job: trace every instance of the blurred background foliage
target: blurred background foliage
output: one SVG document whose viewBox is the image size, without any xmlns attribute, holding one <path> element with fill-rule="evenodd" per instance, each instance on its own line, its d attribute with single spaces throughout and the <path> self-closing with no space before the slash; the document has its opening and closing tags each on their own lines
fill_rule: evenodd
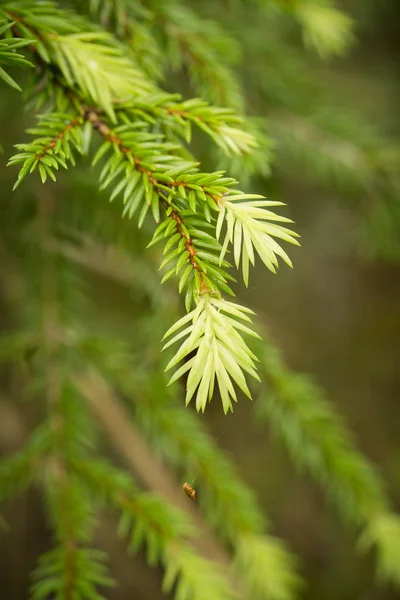
<svg viewBox="0 0 400 600">
<path fill-rule="evenodd" d="M 400 510 L 399 375 L 400 337 L 400 170 L 399 118 L 400 92 L 400 4 L 394 0 L 348 0 L 339 6 L 355 20 L 353 34 L 346 20 L 339 40 L 334 36 L 336 12 L 322 25 L 318 9 L 297 10 L 302 3 L 261 0 L 186 1 L 187 14 L 160 0 L 150 3 L 160 17 L 159 48 L 150 44 L 139 22 L 132 28 L 132 51 L 141 58 L 142 66 L 169 91 L 181 91 L 186 98 L 196 94 L 245 113 L 262 144 L 253 160 L 227 160 L 199 135 L 194 141 L 194 154 L 201 158 L 204 170 L 214 170 L 216 162 L 240 180 L 246 191 L 258 191 L 271 199 L 284 200 L 302 238 L 302 247 L 291 253 L 295 268 L 273 277 L 257 266 L 249 289 L 238 290 L 239 299 L 254 309 L 281 351 L 292 371 L 305 372 L 324 389 L 354 433 L 358 447 L 378 466 L 395 509 Z M 56 252 L 63 277 L 62 299 L 66 322 L 76 310 L 96 336 L 113 336 L 117 341 L 106 366 L 102 350 L 87 348 L 88 357 L 98 351 L 100 364 L 115 375 L 126 359 L 120 352 L 120 338 L 132 346 L 139 370 L 133 374 L 135 390 L 163 395 L 164 378 L 145 369 L 158 359 L 160 337 L 177 312 L 178 300 L 171 285 L 160 290 L 157 269 L 158 251 L 143 253 L 151 228 L 137 232 L 97 190 L 96 176 L 83 164 L 60 177 L 49 193 L 64 229 Z M 215 401 L 201 417 L 218 447 L 222 448 L 255 494 L 274 531 L 301 559 L 305 598 L 387 600 L 399 597 L 399 591 L 374 583 L 374 556 L 361 557 L 355 548 L 353 533 L 340 524 L 321 491 L 307 474 L 298 474 L 286 452 L 257 415 L 257 405 L 242 400 L 226 418 Z M 26 245 L 35 198 L 40 184 L 33 177 L 12 197 L 15 172 L 4 168 L 14 144 L 24 139 L 24 128 L 32 124 L 32 109 L 25 110 L 22 96 L 0 84 L 1 193 L 1 328 L 7 333 L 24 317 L 15 313 L 15 304 L 21 301 L 21 262 L 29 275 L 31 289 L 24 287 L 23 310 L 34 314 L 41 259 Z M 48 548 L 50 535 L 38 493 L 34 490 L 5 506 L 4 513 L 12 533 L 0 536 L 0 588 L 9 600 L 25 599 L 28 580 L 38 554 Z M 17 449 L 40 417 L 34 403 L 26 402 L 29 367 L 1 366 L 0 451 L 7 454 Z M 161 575 L 147 567 L 144 554 L 126 557 L 123 544 L 115 540 L 113 520 L 104 519 L 96 534 L 98 544 L 109 551 L 111 569 L 120 586 L 107 594 L 108 598 L 159 598 Z M 88 230 L 109 247 L 95 246 L 90 238 L 81 237 L 87 263 L 69 242 L 72 230 Z M 197 471 L 194 464 L 179 465 L 179 446 L 167 445 L 162 450 L 181 475 Z M 113 257 L 113 246 L 130 249 L 132 260 L 123 265 Z M 135 404 L 134 415 L 146 432 L 146 399 Z M 216 23 L 204 33 L 192 12 Z M 164 441 L 149 425 L 146 434 L 155 448 Z M 77 264 L 78 270 L 63 269 L 63 255 Z M 114 451 L 103 441 L 106 452 L 114 458 Z"/>
</svg>

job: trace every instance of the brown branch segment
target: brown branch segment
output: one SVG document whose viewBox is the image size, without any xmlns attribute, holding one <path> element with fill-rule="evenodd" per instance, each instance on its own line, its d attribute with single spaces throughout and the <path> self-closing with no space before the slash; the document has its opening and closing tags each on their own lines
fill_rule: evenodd
<svg viewBox="0 0 400 600">
<path fill-rule="evenodd" d="M 201 288 L 201 293 L 206 293 L 210 292 L 209 288 L 204 280 L 204 271 L 200 267 L 197 262 L 195 256 L 197 252 L 192 240 L 185 232 L 182 226 L 183 224 L 183 220 L 180 216 L 176 209 L 175 209 L 168 215 L 176 221 L 176 227 L 181 237 L 185 239 L 185 247 L 189 255 L 189 260 L 193 268 L 198 272 L 200 276 Z M 164 198 L 163 205 L 169 207 Z"/>
<path fill-rule="evenodd" d="M 56 141 L 63 139 L 65 136 L 65 134 L 78 126 L 82 124 L 83 120 L 81 116 L 75 116 L 70 122 L 66 124 L 64 128 L 52 138 L 48 145 L 43 148 L 42 151 L 36 154 L 36 158 L 40 163 L 40 159 L 46 155 L 49 150 L 53 150 L 58 142 Z"/>
</svg>

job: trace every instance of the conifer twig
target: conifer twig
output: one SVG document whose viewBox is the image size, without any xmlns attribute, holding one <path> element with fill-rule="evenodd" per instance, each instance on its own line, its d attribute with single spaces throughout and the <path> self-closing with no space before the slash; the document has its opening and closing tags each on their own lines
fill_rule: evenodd
<svg viewBox="0 0 400 600">
<path fill-rule="evenodd" d="M 62 375 L 58 358 L 59 348 L 59 341 L 61 337 L 61 328 L 58 311 L 57 273 L 53 258 L 45 251 L 45 244 L 49 236 L 49 222 L 54 209 L 54 202 L 47 187 L 38 191 L 38 216 L 42 233 L 43 255 L 42 282 L 43 308 L 43 332 L 44 344 L 47 352 L 45 377 L 46 381 L 46 399 L 48 407 L 50 428 L 53 432 L 54 442 L 53 454 L 49 457 L 48 464 L 53 485 L 58 488 L 58 492 L 63 499 L 62 503 L 68 512 L 67 488 L 68 484 L 68 476 L 66 467 L 63 457 L 63 449 L 62 432 L 64 425 L 60 409 L 62 390 Z M 74 596 L 75 582 L 76 541 L 70 529 L 62 542 L 65 550 L 65 600 L 72 600 Z"/>
</svg>

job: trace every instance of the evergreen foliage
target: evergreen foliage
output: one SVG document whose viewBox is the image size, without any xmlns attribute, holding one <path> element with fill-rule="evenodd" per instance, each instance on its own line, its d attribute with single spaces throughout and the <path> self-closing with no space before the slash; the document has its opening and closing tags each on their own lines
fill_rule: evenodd
<svg viewBox="0 0 400 600">
<path fill-rule="evenodd" d="M 33 64 L 25 59 L 23 55 L 15 52 L 15 48 L 21 48 L 30 44 L 34 41 L 12 37 L 7 37 L 13 24 L 3 19 L 0 23 L 0 64 L 12 66 L 28 66 L 33 67 Z M 20 91 L 22 91 L 20 87 L 10 75 L 5 71 L 3 67 L 0 67 L 0 78 L 12 87 Z"/>
<path fill-rule="evenodd" d="M 302 0 L 295 2 L 254 0 L 252 11 L 232 0 L 232 12 L 245 15 L 240 36 L 230 36 L 225 27 L 213 20 L 213 2 L 187 7 L 177 1 L 95 0 L 73 3 L 15 0 L 0 6 L 0 65 L 0 77 L 13 88 L 21 89 L 7 69 L 16 66 L 35 66 L 30 80 L 21 79 L 28 114 L 39 112 L 37 123 L 26 130 L 31 140 L 15 144 L 17 151 L 7 163 L 17 167 L 14 204 L 24 197 L 24 206 L 5 215 L 4 239 L 11 240 L 23 292 L 15 301 L 17 326 L 2 337 L 0 359 L 24 375 L 21 393 L 42 404 L 42 421 L 21 450 L 0 463 L 0 499 L 5 499 L 33 484 L 41 486 L 54 536 L 54 547 L 40 558 L 33 576 L 32 599 L 94 600 L 107 597 L 104 589 L 114 584 L 105 567 L 106 556 L 94 547 L 94 532 L 100 508 L 113 511 L 120 519 L 119 533 L 133 553 L 145 548 L 149 564 L 164 566 L 164 591 L 179 600 L 223 600 L 233 598 L 291 600 L 300 589 L 295 560 L 282 542 L 271 535 L 251 490 L 241 480 L 231 462 L 217 449 L 194 412 L 185 410 L 177 380 L 186 376 L 186 406 L 193 398 L 197 412 L 203 412 L 214 396 L 219 394 L 225 414 L 231 410 L 240 392 L 257 399 L 257 418 L 267 420 L 286 446 L 295 464 L 313 474 L 346 523 L 361 533 L 360 548 L 378 550 L 378 575 L 399 584 L 400 526 L 373 466 L 356 450 L 345 427 L 313 383 L 287 370 L 272 343 L 263 341 L 252 326 L 253 311 L 226 298 L 234 296 L 232 268 L 239 269 L 246 287 L 257 256 L 272 274 L 277 271 L 279 258 L 292 267 L 286 244 L 298 245 L 298 235 L 286 226 L 293 221 L 269 209 L 283 204 L 242 190 L 230 173 L 267 175 L 273 146 L 284 170 L 306 163 L 325 184 L 344 171 L 360 188 L 381 186 L 389 199 L 399 185 L 389 164 L 381 178 L 385 140 L 345 121 L 331 123 L 324 111 L 307 108 L 301 78 L 308 75 L 304 56 L 298 57 L 282 32 L 298 23 L 305 43 L 323 57 L 344 52 L 352 38 L 351 20 L 329 2 Z M 101 457 L 102 437 L 77 380 L 94 368 L 104 387 L 115 390 L 150 447 L 176 475 L 195 478 L 201 487 L 199 510 L 228 555 L 227 564 L 202 554 L 195 543 L 200 531 L 192 513 L 154 490 L 146 492 L 129 472 Z M 133 341 L 92 324 L 84 269 L 131 288 L 140 316 Z M 271 109 L 269 123 L 245 116 L 247 82 L 254 77 L 256 97 L 268 98 Z M 273 33 L 260 50 L 258 35 L 248 37 L 249 67 L 240 84 L 242 43 L 256 15 Z M 214 168 L 203 170 L 194 155 L 192 140 L 214 147 Z M 172 286 L 161 292 L 154 271 L 154 257 L 163 273 L 161 283 L 174 279 L 186 310 L 183 317 Z M 194 98 L 186 100 L 187 90 L 177 93 L 181 72 L 188 74 Z M 259 61 L 251 62 L 251 56 L 262 51 L 271 72 L 260 77 Z M 158 355 L 161 337 L 166 351 L 179 341 L 179 348 L 166 360 Z M 92 181 L 108 193 L 111 205 L 103 207 Z M 377 158 L 364 183 L 357 181 L 371 158 Z M 293 85 L 298 91 L 297 114 L 288 91 Z M 276 108 L 292 113 L 292 127 L 277 113 Z M 54 196 L 70 180 L 69 198 Z M 85 195 L 80 198 L 77 182 L 83 185 L 87 178 Z M 145 302 L 152 306 L 151 318 L 142 310 Z M 22 192 L 36 170 L 38 179 Z M 177 367 L 169 381 L 163 371 Z M 106 243 L 113 245 L 107 255 L 102 254 Z M 22 47 L 29 60 L 15 51 Z M 335 150 L 352 146 L 347 154 Z M 60 175 L 67 168 L 69 180 Z"/>
</svg>

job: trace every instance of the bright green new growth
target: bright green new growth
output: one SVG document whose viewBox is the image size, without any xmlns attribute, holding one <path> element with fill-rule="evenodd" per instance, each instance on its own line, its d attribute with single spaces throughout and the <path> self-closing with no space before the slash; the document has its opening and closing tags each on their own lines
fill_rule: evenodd
<svg viewBox="0 0 400 600">
<path fill-rule="evenodd" d="M 168 330 L 164 337 L 168 338 L 184 325 L 190 324 L 178 333 L 165 345 L 163 350 L 184 337 L 188 336 L 174 357 L 168 364 L 166 370 L 175 366 L 192 352 L 197 349 L 196 356 L 188 360 L 171 378 L 170 384 L 189 371 L 186 388 L 186 405 L 190 402 L 197 389 L 196 402 L 196 410 L 204 412 L 207 402 L 212 398 L 215 382 L 218 382 L 224 412 L 233 410 L 231 399 L 237 401 L 235 390 L 232 384 L 232 379 L 247 396 L 251 397 L 243 371 L 248 373 L 259 381 L 255 368 L 256 358 L 244 341 L 239 331 L 259 337 L 247 326 L 240 321 L 251 322 L 248 316 L 252 311 L 234 303 L 214 298 L 207 293 L 197 302 L 197 307 Z"/>
<path fill-rule="evenodd" d="M 278 255 L 292 268 L 292 263 L 286 252 L 282 248 L 273 238 L 274 236 L 292 244 L 298 245 L 296 238 L 297 234 L 287 228 L 269 223 L 265 223 L 262 221 L 277 221 L 289 223 L 294 222 L 289 219 L 264 209 L 266 207 L 283 205 L 282 203 L 262 200 L 243 202 L 251 198 L 263 198 L 262 196 L 238 194 L 225 196 L 220 200 L 221 208 L 217 224 L 217 240 L 219 236 L 226 216 L 227 229 L 220 260 L 222 260 L 228 247 L 229 243 L 233 244 L 233 250 L 236 267 L 239 267 L 240 259 L 242 259 L 242 270 L 244 283 L 248 286 L 249 274 L 249 263 L 254 264 L 254 248 L 269 271 L 275 273 L 278 266 Z"/>
</svg>

